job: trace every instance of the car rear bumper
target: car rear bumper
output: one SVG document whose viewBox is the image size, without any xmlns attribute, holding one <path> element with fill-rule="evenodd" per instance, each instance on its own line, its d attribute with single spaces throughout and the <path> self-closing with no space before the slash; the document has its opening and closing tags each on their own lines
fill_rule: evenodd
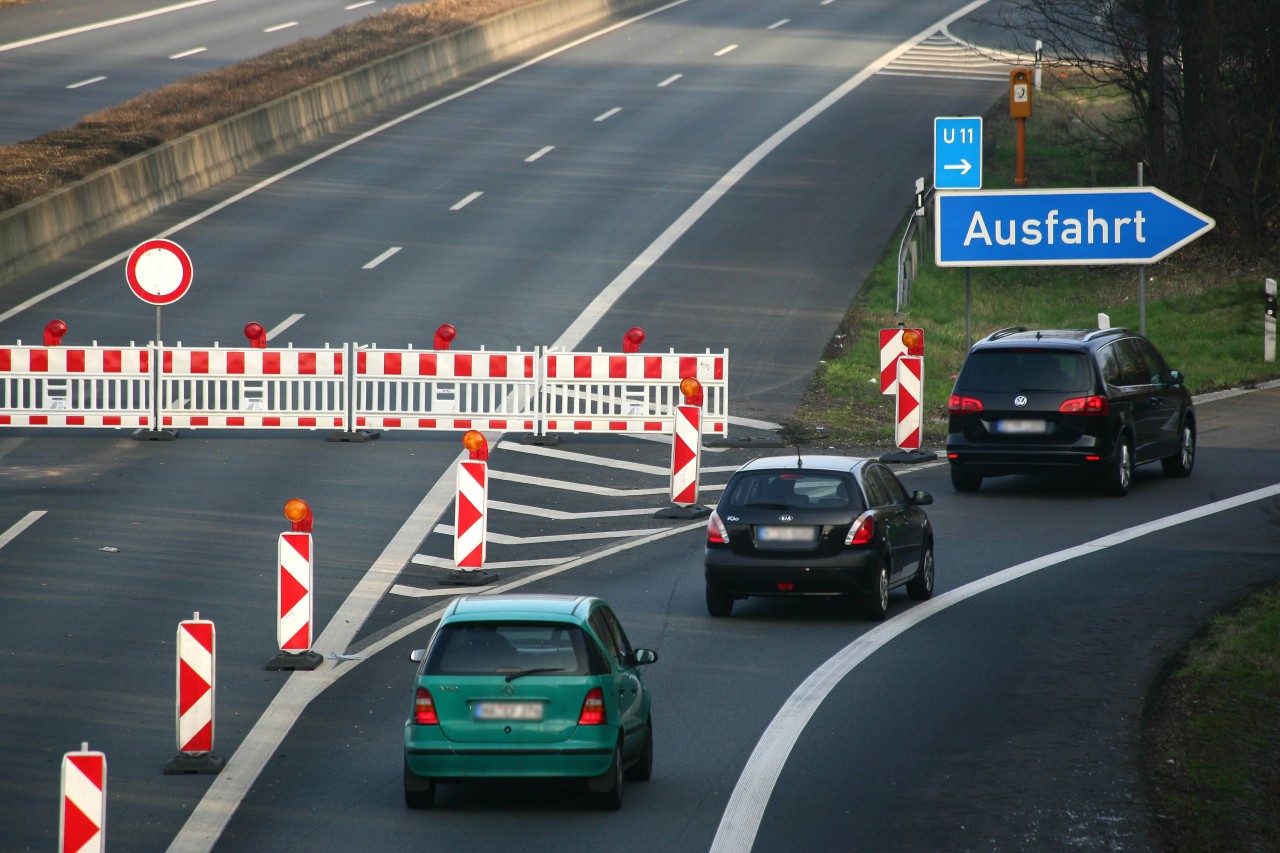
<svg viewBox="0 0 1280 853">
<path fill-rule="evenodd" d="M 1098 469 L 1101 463 L 1111 458 L 1114 448 L 1089 435 L 1070 445 L 1025 445 L 993 447 L 962 442 L 949 441 L 946 450 L 949 462 L 969 474 L 988 475 L 1048 473 Z"/>
<path fill-rule="evenodd" d="M 730 551 L 708 548 L 704 563 L 704 572 L 707 586 L 722 594 L 762 596 L 769 595 L 795 596 L 800 595 L 867 595 L 874 591 L 877 565 L 874 552 L 846 553 L 838 556 L 814 559 L 771 557 L 767 560 L 744 557 Z"/>
<path fill-rule="evenodd" d="M 437 779 L 494 778 L 582 778 L 598 776 L 609 770 L 618 736 L 618 728 L 610 726 L 589 727 L 595 730 L 586 736 L 576 735 L 570 740 L 554 743 L 461 743 L 446 740 L 435 726 L 405 726 L 405 758 L 411 771 L 420 776 Z"/>
</svg>

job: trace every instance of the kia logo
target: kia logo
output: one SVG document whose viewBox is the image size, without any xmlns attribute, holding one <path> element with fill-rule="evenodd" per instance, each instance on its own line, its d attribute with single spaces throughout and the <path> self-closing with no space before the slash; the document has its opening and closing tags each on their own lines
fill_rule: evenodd
<svg viewBox="0 0 1280 853">
<path fill-rule="evenodd" d="M 788 515 L 779 515 L 779 521 L 785 522 L 789 522 L 794 521 L 794 516 Z"/>
<path fill-rule="evenodd" d="M 1020 395 L 1014 398 L 1013 403 L 1015 407 L 1021 408 L 1026 406 L 1028 402 L 1028 398 L 1024 395 Z"/>
</svg>

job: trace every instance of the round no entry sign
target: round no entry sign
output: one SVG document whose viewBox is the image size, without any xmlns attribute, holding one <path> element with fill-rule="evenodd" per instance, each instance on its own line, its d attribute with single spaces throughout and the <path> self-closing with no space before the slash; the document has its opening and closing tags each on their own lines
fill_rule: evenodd
<svg viewBox="0 0 1280 853">
<path fill-rule="evenodd" d="M 140 244 L 131 252 L 126 265 L 126 278 L 132 292 L 145 302 L 159 306 L 175 302 L 185 294 L 192 282 L 193 270 L 190 258 L 182 247 L 172 241 L 161 239 L 153 239 Z"/>
</svg>

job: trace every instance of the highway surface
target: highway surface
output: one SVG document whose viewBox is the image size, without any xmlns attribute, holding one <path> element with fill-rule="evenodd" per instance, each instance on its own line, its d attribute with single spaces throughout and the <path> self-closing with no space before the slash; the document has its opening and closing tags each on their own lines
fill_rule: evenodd
<svg viewBox="0 0 1280 853">
<path fill-rule="evenodd" d="M 292 42 L 326 34 L 361 17 L 407 3 L 403 0 L 273 0 L 269 4 L 248 0 L 95 0 L 92 4 L 75 0 L 43 0 L 0 10 L 0 145 L 7 145 L 70 126 L 84 116 L 182 78 L 247 59 Z"/>
<path fill-rule="evenodd" d="M 638 438 L 568 436 L 554 449 L 494 436 L 490 563 L 503 589 L 600 594 L 615 606 L 635 643 L 660 651 L 645 677 L 655 696 L 655 778 L 628 786 L 621 814 L 598 814 L 570 788 L 544 785 L 446 786 L 433 813 L 408 813 L 401 798 L 400 740 L 413 664 L 446 597 L 456 434 L 389 432 L 366 444 L 325 442 L 323 433 L 186 431 L 174 442 L 141 442 L 111 431 L 13 430 L 0 434 L 0 642 L 4 657 L 0 848 L 48 849 L 56 843 L 59 760 L 83 742 L 108 754 L 108 836 L 113 849 L 238 851 L 320 849 L 562 850 L 570 846 L 686 850 L 1149 849 L 1155 846 L 1132 756 L 1145 688 L 1163 661 L 1207 615 L 1276 573 L 1280 445 L 1274 436 L 1275 391 L 1208 402 L 1196 474 L 1181 482 L 1142 468 L 1129 498 L 1107 501 L 1073 485 L 1011 479 L 955 496 L 940 465 L 903 471 L 909 485 L 937 495 L 938 596 L 921 606 L 895 594 L 888 622 L 873 628 L 834 603 L 749 601 L 725 621 L 704 614 L 700 563 L 703 523 L 653 519 L 665 502 L 667 444 Z M 0 341 L 35 340 L 53 316 L 69 323 L 68 343 L 149 341 L 156 315 L 124 286 L 123 257 L 142 239 L 165 233 L 188 249 L 197 271 L 191 293 L 163 312 L 164 339 L 240 346 L 245 322 L 261 322 L 275 346 L 354 342 L 427 348 L 439 323 L 458 326 L 457 349 L 563 346 L 617 351 L 626 328 L 645 328 L 644 351 L 730 349 L 731 414 L 755 422 L 787 418 L 844 309 L 909 206 L 913 181 L 930 167 L 933 116 L 981 114 L 1005 88 L 998 74 L 909 61 L 946 21 L 981 4 L 692 0 L 673 4 L 484 83 L 484 74 L 327 141 L 254 171 L 0 290 Z M 266 672 L 275 650 L 275 545 L 285 501 L 298 496 L 315 509 L 317 648 L 328 660 L 314 673 Z M 219 776 L 161 774 L 174 752 L 174 631 L 195 611 L 218 625 L 216 750 L 228 760 Z M 707 452 L 704 501 L 756 450 Z"/>
</svg>

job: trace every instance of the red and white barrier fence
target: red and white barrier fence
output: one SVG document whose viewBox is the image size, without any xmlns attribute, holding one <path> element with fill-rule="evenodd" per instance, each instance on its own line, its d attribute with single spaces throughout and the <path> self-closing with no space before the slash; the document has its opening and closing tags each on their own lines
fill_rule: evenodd
<svg viewBox="0 0 1280 853">
<path fill-rule="evenodd" d="M 176 640 L 177 667 L 176 688 L 176 721 L 178 753 L 166 766 L 164 772 L 169 775 L 191 773 L 218 773 L 224 761 L 214 753 L 215 711 L 216 633 L 213 621 L 201 619 L 197 611 L 192 619 L 179 622 Z"/>
<path fill-rule="evenodd" d="M 83 743 L 80 750 L 64 754 L 61 770 L 59 853 L 100 853 L 105 850 L 105 832 L 107 768 L 105 755 L 98 751 L 89 751 L 87 743 Z"/>
<path fill-rule="evenodd" d="M 728 350 L 718 354 L 688 355 L 672 352 L 667 354 L 547 352 L 544 357 L 544 371 L 541 381 L 540 434 L 595 432 L 671 434 L 674 410 L 680 403 L 679 383 L 686 377 L 696 378 L 704 388 L 703 431 L 723 435 L 728 433 Z"/>
<path fill-rule="evenodd" d="M 372 348 L 356 351 L 355 404 L 354 424 L 359 429 L 382 429 L 534 431 L 536 422 L 538 352 L 383 350 Z"/>
<path fill-rule="evenodd" d="M 267 349 L 265 335 L 256 331 L 249 348 L 158 346 L 122 348 L 42 346 L 0 347 L 0 427 L 124 427 L 163 430 L 203 428 L 371 430 L 387 429 L 519 431 L 533 434 L 591 432 L 671 434 L 673 409 L 679 404 L 678 382 L 690 375 L 701 382 L 705 392 L 702 428 L 708 434 L 726 435 L 728 427 L 728 353 L 679 354 L 549 352 L 540 347 L 506 352 L 360 348 L 355 344 L 317 349 Z M 637 346 L 638 333 L 627 339 L 629 349 Z M 450 339 L 437 333 L 437 342 L 445 346 Z"/>
</svg>

